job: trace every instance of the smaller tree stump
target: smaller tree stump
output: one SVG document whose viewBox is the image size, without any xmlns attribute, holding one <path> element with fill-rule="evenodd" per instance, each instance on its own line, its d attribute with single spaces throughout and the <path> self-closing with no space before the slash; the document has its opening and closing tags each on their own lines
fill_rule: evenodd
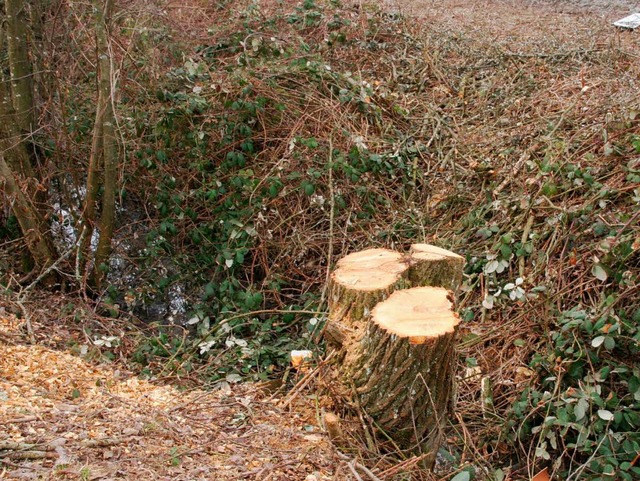
<svg viewBox="0 0 640 481">
<path fill-rule="evenodd" d="M 444 287 L 454 292 L 457 290 L 462 280 L 464 261 L 463 257 L 445 249 L 435 246 L 427 244 L 415 244 L 411 246 L 409 257 L 411 266 L 408 275 L 412 286 L 437 286 Z"/>
<path fill-rule="evenodd" d="M 329 304 L 330 308 L 329 318 L 325 331 L 325 338 L 344 355 L 345 347 L 360 339 L 365 320 L 375 305 L 397 289 L 408 284 L 404 276 L 409 268 L 407 261 L 400 253 L 387 249 L 381 249 L 375 248 L 353 253 L 339 260 L 332 275 Z"/>
</svg>

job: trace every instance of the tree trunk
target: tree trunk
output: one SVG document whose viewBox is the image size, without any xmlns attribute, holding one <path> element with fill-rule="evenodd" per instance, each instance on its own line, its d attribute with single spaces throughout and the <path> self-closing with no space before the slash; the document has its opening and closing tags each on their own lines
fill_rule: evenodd
<svg viewBox="0 0 640 481">
<path fill-rule="evenodd" d="M 53 263 L 58 257 L 45 220 L 39 208 L 38 203 L 46 192 L 32 167 L 26 141 L 20 127 L 29 122 L 28 118 L 32 113 L 32 107 L 27 107 L 23 100 L 27 98 L 32 102 L 33 97 L 24 93 L 32 87 L 25 88 L 23 80 L 31 80 L 29 75 L 24 77 L 26 71 L 30 72 L 30 66 L 25 67 L 24 62 L 28 62 L 28 56 L 24 59 L 21 54 L 26 52 L 26 29 L 24 25 L 16 26 L 16 22 L 24 22 L 23 13 L 19 8 L 20 2 L 13 1 L 6 4 L 8 25 L 7 32 L 9 48 L 11 82 L 7 82 L 4 76 L 0 74 L 0 117 L 4 120 L 0 125 L 0 181 L 12 204 L 12 208 L 25 238 L 28 250 L 37 267 L 44 269 Z M 4 46 L 5 32 L 3 29 L 0 33 L 0 52 Z M 55 274 L 45 277 L 45 283 L 55 283 Z M 22 109 L 22 115 L 16 112 L 15 103 Z M 17 39 L 19 35 L 24 35 L 23 40 Z M 17 93 L 12 91 L 14 86 L 18 89 Z"/>
<path fill-rule="evenodd" d="M 40 230 L 43 222 L 39 217 L 38 211 L 29 200 L 22 191 L 18 182 L 12 170 L 5 160 L 4 155 L 0 154 L 0 181 L 3 185 L 6 194 L 13 203 L 12 209 L 17 219 L 23 234 L 25 236 L 28 248 L 36 263 L 40 268 L 45 268 L 52 264 L 57 258 L 55 248 L 51 243 L 50 238 Z"/>
<path fill-rule="evenodd" d="M 94 281 L 99 289 L 107 272 L 115 221 L 115 205 L 117 186 L 117 174 L 118 156 L 113 103 L 114 99 L 113 95 L 114 87 L 112 83 L 112 60 L 108 36 L 108 27 L 111 16 L 111 0 L 105 0 L 100 10 L 100 1 L 96 0 L 97 13 L 96 22 L 96 39 L 98 62 L 98 73 L 99 91 L 103 104 L 104 114 L 102 120 L 102 150 L 104 169 L 104 177 L 101 218 L 100 223 L 100 236 L 96 251 L 94 262 Z"/>
<path fill-rule="evenodd" d="M 13 106 L 17 115 L 18 125 L 23 132 L 31 132 L 34 121 L 34 103 L 32 69 L 27 38 L 28 14 L 28 6 L 26 0 L 5 0 L 8 50 Z"/>
<path fill-rule="evenodd" d="M 96 34 L 96 51 L 98 70 L 98 99 L 91 155 L 87 178 L 87 188 L 80 239 L 80 253 L 85 259 L 89 259 L 91 238 L 96 224 L 96 207 L 100 185 L 100 171 L 103 175 L 103 192 L 101 200 L 101 215 L 99 223 L 99 237 L 93 261 L 92 279 L 96 287 L 100 288 L 107 271 L 115 222 L 117 182 L 118 150 L 113 105 L 112 60 L 109 42 L 108 30 L 111 14 L 112 0 L 94 0 L 96 16 L 95 30 Z"/>
<path fill-rule="evenodd" d="M 379 431 L 384 431 L 399 447 L 427 454 L 425 465 L 432 468 L 442 437 L 443 429 L 451 409 L 454 386 L 455 335 L 459 319 L 453 308 L 453 292 L 458 288 L 462 278 L 463 258 L 449 251 L 424 244 L 413 245 L 408 256 L 382 249 L 372 249 L 350 255 L 339 261 L 333 274 L 326 336 L 331 346 L 338 350 L 337 377 L 344 396 L 355 396 L 355 401 L 374 422 Z"/>
</svg>

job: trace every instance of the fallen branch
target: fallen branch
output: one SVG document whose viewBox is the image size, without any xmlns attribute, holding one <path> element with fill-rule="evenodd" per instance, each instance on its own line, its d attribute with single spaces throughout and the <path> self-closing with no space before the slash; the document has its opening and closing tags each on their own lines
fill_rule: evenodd
<svg viewBox="0 0 640 481">
<path fill-rule="evenodd" d="M 38 419 L 36 416 L 26 416 L 21 418 L 17 418 L 1 421 L 0 420 L 0 424 L 5 424 L 5 425 L 21 423 L 30 422 L 34 421 Z M 0 442 L 0 450 L 3 449 Z"/>
</svg>

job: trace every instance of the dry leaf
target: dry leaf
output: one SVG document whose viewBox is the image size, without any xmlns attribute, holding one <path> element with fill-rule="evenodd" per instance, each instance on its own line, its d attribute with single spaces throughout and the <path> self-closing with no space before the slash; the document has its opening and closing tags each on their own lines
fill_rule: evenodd
<svg viewBox="0 0 640 481">
<path fill-rule="evenodd" d="M 531 481 L 550 481 L 550 477 L 548 473 L 548 468 L 545 468 L 539 472 L 534 476 L 531 479 Z"/>
</svg>

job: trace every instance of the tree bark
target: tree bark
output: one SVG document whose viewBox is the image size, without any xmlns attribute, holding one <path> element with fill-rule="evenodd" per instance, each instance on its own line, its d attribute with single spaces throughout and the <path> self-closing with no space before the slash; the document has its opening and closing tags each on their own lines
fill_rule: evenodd
<svg viewBox="0 0 640 481">
<path fill-rule="evenodd" d="M 459 319 L 453 308 L 453 294 L 461 282 L 464 259 L 449 251 L 425 244 L 413 245 L 408 256 L 382 249 L 372 249 L 350 255 L 339 261 L 331 279 L 331 293 L 326 334 L 329 345 L 338 350 L 337 377 L 342 396 L 353 396 L 356 405 L 360 406 L 374 422 L 378 430 L 385 432 L 400 448 L 426 453 L 425 465 L 432 468 L 452 404 L 454 385 L 455 336 Z"/>
<path fill-rule="evenodd" d="M 87 191 L 83 213 L 83 224 L 80 230 L 80 255 L 86 259 L 90 258 L 90 246 L 95 224 L 99 226 L 99 238 L 93 260 L 92 280 L 96 287 L 100 288 L 107 271 L 115 222 L 117 182 L 118 150 L 115 125 L 115 117 L 113 105 L 112 58 L 110 49 L 108 29 L 110 21 L 112 4 L 111 0 L 94 0 L 94 7 L 96 14 L 95 32 L 96 36 L 96 52 L 98 69 L 97 80 L 98 99 L 91 154 L 87 177 Z M 100 219 L 97 223 L 97 204 L 101 173 L 103 178 Z"/>
<path fill-rule="evenodd" d="M 387 249 L 369 249 L 364 251 L 351 254 L 337 262 L 336 269 L 331 276 L 330 298 L 329 302 L 330 308 L 329 317 L 325 331 L 325 336 L 332 345 L 342 351 L 342 358 L 349 351 L 348 346 L 362 338 L 362 331 L 366 327 L 365 321 L 376 304 L 387 297 L 397 288 L 405 287 L 407 283 L 405 276 L 409 266 L 401 254 Z"/>
<path fill-rule="evenodd" d="M 53 263 L 58 257 L 45 220 L 38 206 L 38 202 L 46 192 L 32 167 L 26 141 L 20 126 L 30 123 L 28 119 L 32 112 L 32 107 L 26 107 L 25 98 L 33 102 L 33 97 L 25 93 L 32 87 L 26 88 L 23 81 L 32 79 L 25 72 L 30 72 L 30 66 L 24 66 L 24 62 L 28 62 L 28 56 L 23 56 L 27 49 L 25 25 L 15 26 L 16 22 L 24 22 L 23 13 L 19 7 L 22 3 L 14 1 L 6 3 L 8 32 L 0 31 L 0 52 L 4 46 L 5 32 L 8 37 L 11 78 L 10 82 L 5 81 L 4 75 L 0 75 L 0 117 L 4 120 L 0 125 L 0 181 L 12 204 L 12 208 L 26 241 L 27 248 L 37 267 L 44 269 Z M 51 284 L 56 281 L 53 274 L 45 279 L 45 283 Z M 14 107 L 14 101 L 22 111 L 21 116 Z M 14 86 L 18 89 L 18 93 L 13 91 Z"/>
<path fill-rule="evenodd" d="M 52 244 L 49 237 L 40 230 L 43 222 L 39 217 L 38 211 L 29 200 L 22 191 L 13 171 L 6 161 L 4 155 L 0 154 L 0 182 L 2 182 L 6 194 L 13 203 L 12 209 L 17 219 L 23 234 L 26 240 L 27 246 L 37 265 L 42 268 L 45 268 L 52 264 L 57 258 L 55 248 Z"/>
<path fill-rule="evenodd" d="M 28 13 L 28 6 L 26 0 L 5 0 L 8 51 L 13 105 L 16 113 L 20 129 L 24 132 L 31 132 L 34 122 L 34 100 L 33 89 L 32 66 L 29 57 L 29 49 L 27 37 Z"/>
</svg>

